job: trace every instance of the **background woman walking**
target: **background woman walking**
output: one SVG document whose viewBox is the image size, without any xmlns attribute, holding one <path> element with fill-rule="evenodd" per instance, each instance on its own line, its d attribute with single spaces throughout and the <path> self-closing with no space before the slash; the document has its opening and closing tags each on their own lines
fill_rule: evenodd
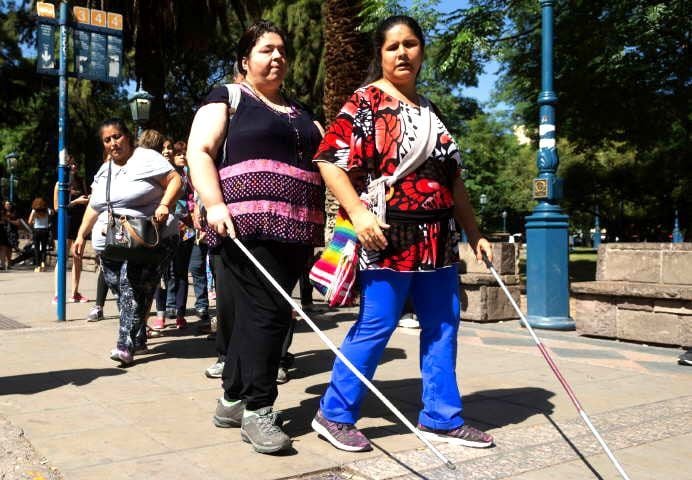
<svg viewBox="0 0 692 480">
<path fill-rule="evenodd" d="M 45 271 L 45 267 L 46 257 L 49 245 L 52 211 L 49 207 L 45 199 L 41 197 L 36 197 L 32 203 L 32 210 L 28 219 L 28 223 L 33 228 L 34 263 L 36 272 L 40 272 Z"/>
</svg>

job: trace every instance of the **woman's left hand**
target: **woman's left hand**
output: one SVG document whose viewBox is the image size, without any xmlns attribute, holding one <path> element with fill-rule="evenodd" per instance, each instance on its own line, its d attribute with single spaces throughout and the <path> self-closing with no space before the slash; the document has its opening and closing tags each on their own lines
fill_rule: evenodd
<svg viewBox="0 0 692 480">
<path fill-rule="evenodd" d="M 480 238 L 476 244 L 475 249 L 476 257 L 479 262 L 483 261 L 482 254 L 484 251 L 491 263 L 493 259 L 492 248 L 490 242 L 484 238 Z"/>
<path fill-rule="evenodd" d="M 154 220 L 158 223 L 162 223 L 166 221 L 168 217 L 169 213 L 169 209 L 167 205 L 160 204 L 156 209 L 154 213 Z"/>
</svg>

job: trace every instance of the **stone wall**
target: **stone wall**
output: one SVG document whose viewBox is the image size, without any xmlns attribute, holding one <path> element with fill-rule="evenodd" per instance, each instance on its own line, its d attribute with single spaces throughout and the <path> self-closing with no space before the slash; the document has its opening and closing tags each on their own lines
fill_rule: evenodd
<svg viewBox="0 0 692 480">
<path fill-rule="evenodd" d="M 648 243 L 630 244 L 603 244 L 599 249 L 596 282 L 577 282 L 571 285 L 571 307 L 577 330 L 581 334 L 660 344 L 692 346 L 692 244 Z"/>
<path fill-rule="evenodd" d="M 484 264 L 477 261 L 474 253 L 468 243 L 460 243 L 459 247 L 461 263 L 460 274 L 460 280 L 462 288 L 461 298 L 462 310 L 461 316 L 463 320 L 486 322 L 515 319 L 519 318 L 506 296 Z M 502 243 L 493 243 L 493 265 L 507 287 L 516 303 L 520 304 L 520 279 L 518 273 L 518 244 Z"/>
</svg>

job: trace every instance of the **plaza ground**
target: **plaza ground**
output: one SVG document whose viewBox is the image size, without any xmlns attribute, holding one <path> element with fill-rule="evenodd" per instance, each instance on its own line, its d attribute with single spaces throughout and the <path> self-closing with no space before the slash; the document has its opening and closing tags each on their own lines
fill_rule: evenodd
<svg viewBox="0 0 692 480">
<path fill-rule="evenodd" d="M 312 479 L 556 479 L 620 478 L 585 426 L 528 335 L 515 321 L 493 324 L 461 324 L 458 375 L 464 397 L 466 420 L 494 435 L 497 446 L 486 450 L 440 445 L 458 469 L 449 471 L 372 395 L 367 396 L 359 426 L 374 444 L 374 451 L 360 454 L 337 451 L 308 427 L 329 378 L 333 355 L 301 321 L 292 348 L 297 360 L 288 383 L 280 386 L 276 408 L 283 411 L 286 432 L 294 439 L 292 451 L 276 456 L 259 455 L 241 441 L 238 429 L 215 429 L 211 421 L 221 382 L 205 378 L 202 371 L 216 359 L 212 342 L 196 332 L 194 322 L 187 331 L 166 330 L 164 336 L 150 340 L 150 353 L 137 357 L 135 363 L 124 370 L 107 357 L 116 337 L 117 310 L 110 294 L 105 307 L 106 319 L 95 324 L 82 321 L 92 304 L 68 304 L 68 322 L 55 322 L 52 274 L 20 270 L 0 273 L 0 424 L 0 438 L 13 437 L 22 451 L 0 449 L 0 471 L 0 478 L 126 479 L 271 479 L 300 477 Z M 539 332 L 593 421 L 633 479 L 692 479 L 692 368 L 675 364 L 681 350 L 579 337 L 575 332 Z M 375 376 L 375 384 L 415 423 L 419 407 L 418 330 L 397 329 Z M 319 326 L 338 345 L 355 318 L 356 309 L 341 309 L 314 316 Z M 94 298 L 95 274 L 84 273 L 82 293 Z"/>
</svg>

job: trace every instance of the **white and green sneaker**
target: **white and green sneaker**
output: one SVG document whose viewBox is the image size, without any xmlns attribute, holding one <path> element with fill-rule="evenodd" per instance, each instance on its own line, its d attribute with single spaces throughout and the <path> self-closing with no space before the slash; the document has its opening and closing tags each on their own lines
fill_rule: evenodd
<svg viewBox="0 0 692 480">
<path fill-rule="evenodd" d="M 278 424 L 277 412 L 273 412 L 271 406 L 252 411 L 245 410 L 242 420 L 241 431 L 241 439 L 247 443 L 251 443 L 256 452 L 266 454 L 274 453 L 291 448 L 291 439 L 281 428 Z"/>
</svg>

